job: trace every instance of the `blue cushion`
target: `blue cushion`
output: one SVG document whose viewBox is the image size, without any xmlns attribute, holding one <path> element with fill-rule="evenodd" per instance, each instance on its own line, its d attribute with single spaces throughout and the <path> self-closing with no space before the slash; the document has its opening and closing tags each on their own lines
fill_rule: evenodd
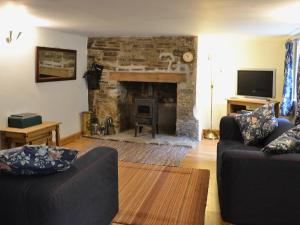
<svg viewBox="0 0 300 225">
<path fill-rule="evenodd" d="M 235 116 L 235 119 L 239 127 L 244 140 L 245 145 L 257 145 L 261 144 L 261 141 L 270 135 L 273 131 L 278 125 L 278 123 L 274 115 L 274 105 L 275 104 L 271 103 L 262 106 L 256 109 L 252 112 L 251 113 L 243 114 Z"/>
<path fill-rule="evenodd" d="M 300 124 L 288 130 L 276 139 L 271 142 L 262 149 L 263 152 L 278 154 L 287 153 L 300 153 Z"/>
<path fill-rule="evenodd" d="M 42 145 L 25 145 L 25 146 L 17 148 L 0 151 L 0 171 L 2 172 L 19 175 L 28 175 L 45 174 L 49 174 L 64 171 L 70 168 L 71 164 L 75 161 L 77 157 L 78 151 L 59 147 Z"/>
</svg>

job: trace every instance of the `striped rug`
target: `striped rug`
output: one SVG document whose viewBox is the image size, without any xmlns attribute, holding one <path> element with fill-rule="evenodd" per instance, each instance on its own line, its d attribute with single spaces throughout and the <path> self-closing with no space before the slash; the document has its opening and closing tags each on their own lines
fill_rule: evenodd
<svg viewBox="0 0 300 225">
<path fill-rule="evenodd" d="M 209 171 L 189 168 L 157 166 L 124 162 L 120 162 L 119 167 L 119 212 L 113 221 L 113 223 L 125 225 L 203 225 L 207 197 L 209 177 Z"/>
<path fill-rule="evenodd" d="M 118 157 L 120 161 L 133 162 L 138 163 L 159 165 L 170 166 L 179 166 L 181 161 L 191 149 L 191 148 L 183 146 L 159 145 L 153 144 L 149 144 L 133 143 L 120 141 L 98 140 L 97 141 L 93 141 L 93 145 L 89 146 L 88 150 L 90 150 L 96 147 L 102 146 L 106 146 L 114 148 L 118 151 Z M 81 155 L 87 152 L 85 151 L 81 151 Z"/>
</svg>

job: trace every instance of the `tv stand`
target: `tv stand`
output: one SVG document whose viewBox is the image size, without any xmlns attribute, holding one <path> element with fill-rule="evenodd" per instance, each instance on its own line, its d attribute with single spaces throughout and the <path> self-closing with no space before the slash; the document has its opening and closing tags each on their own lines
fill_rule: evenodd
<svg viewBox="0 0 300 225">
<path fill-rule="evenodd" d="M 275 116 L 278 117 L 279 117 L 279 102 L 277 101 L 272 100 L 268 99 L 240 98 L 236 97 L 232 97 L 232 98 L 227 99 L 227 115 L 230 115 L 239 114 L 240 111 L 244 110 L 248 110 L 250 111 L 255 109 L 263 105 L 270 103 L 274 103 L 274 108 Z"/>
</svg>

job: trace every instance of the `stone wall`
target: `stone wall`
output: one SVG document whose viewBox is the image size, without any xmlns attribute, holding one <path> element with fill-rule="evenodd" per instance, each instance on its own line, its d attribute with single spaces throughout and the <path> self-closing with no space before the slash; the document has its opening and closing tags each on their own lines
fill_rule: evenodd
<svg viewBox="0 0 300 225">
<path fill-rule="evenodd" d="M 197 37 L 193 36 L 175 37 L 105 37 L 89 38 L 88 43 L 88 66 L 90 67 L 93 62 L 103 65 L 104 69 L 101 83 L 100 84 L 100 90 L 89 92 L 89 104 L 90 110 L 96 114 L 100 122 L 104 120 L 108 116 L 112 116 L 117 132 L 120 128 L 120 103 L 124 89 L 119 82 L 108 80 L 110 71 L 139 72 L 177 72 L 186 74 L 186 82 L 179 83 L 177 86 L 177 105 L 176 134 L 180 136 L 184 135 L 198 139 L 198 122 L 193 115 L 193 108 L 195 104 L 196 96 L 196 69 L 197 61 L 196 57 L 197 49 Z M 194 61 L 190 63 L 184 63 L 182 59 L 183 52 L 191 51 L 194 55 Z"/>
</svg>

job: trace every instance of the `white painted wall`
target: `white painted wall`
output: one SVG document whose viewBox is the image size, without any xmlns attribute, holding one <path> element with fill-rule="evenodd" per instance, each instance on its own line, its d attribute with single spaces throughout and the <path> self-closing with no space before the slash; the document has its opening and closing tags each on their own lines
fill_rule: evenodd
<svg viewBox="0 0 300 225">
<path fill-rule="evenodd" d="M 7 117 L 12 114 L 27 112 L 32 112 L 40 114 L 45 121 L 61 121 L 61 136 L 63 137 L 80 131 L 80 112 L 88 110 L 88 92 L 83 78 L 82 77 L 87 67 L 87 38 L 80 36 L 55 31 L 47 29 L 36 29 L 23 32 L 19 40 L 9 45 L 4 41 L 4 37 L 0 35 L 0 127 L 7 126 Z M 61 48 L 77 50 L 77 80 L 65 81 L 41 83 L 35 83 L 35 56 L 36 46 Z"/>
<path fill-rule="evenodd" d="M 226 99 L 236 95 L 237 73 L 237 68 L 272 68 L 276 69 L 276 100 L 281 101 L 284 73 L 285 37 L 255 38 L 237 36 L 221 35 L 200 35 L 198 41 L 198 49 L 197 102 L 197 107 L 200 131 L 206 128 L 210 128 L 210 75 L 212 70 L 214 81 L 213 114 L 213 129 L 218 129 L 221 117 L 226 116 Z M 208 55 L 210 55 L 211 61 L 208 60 Z"/>
</svg>

